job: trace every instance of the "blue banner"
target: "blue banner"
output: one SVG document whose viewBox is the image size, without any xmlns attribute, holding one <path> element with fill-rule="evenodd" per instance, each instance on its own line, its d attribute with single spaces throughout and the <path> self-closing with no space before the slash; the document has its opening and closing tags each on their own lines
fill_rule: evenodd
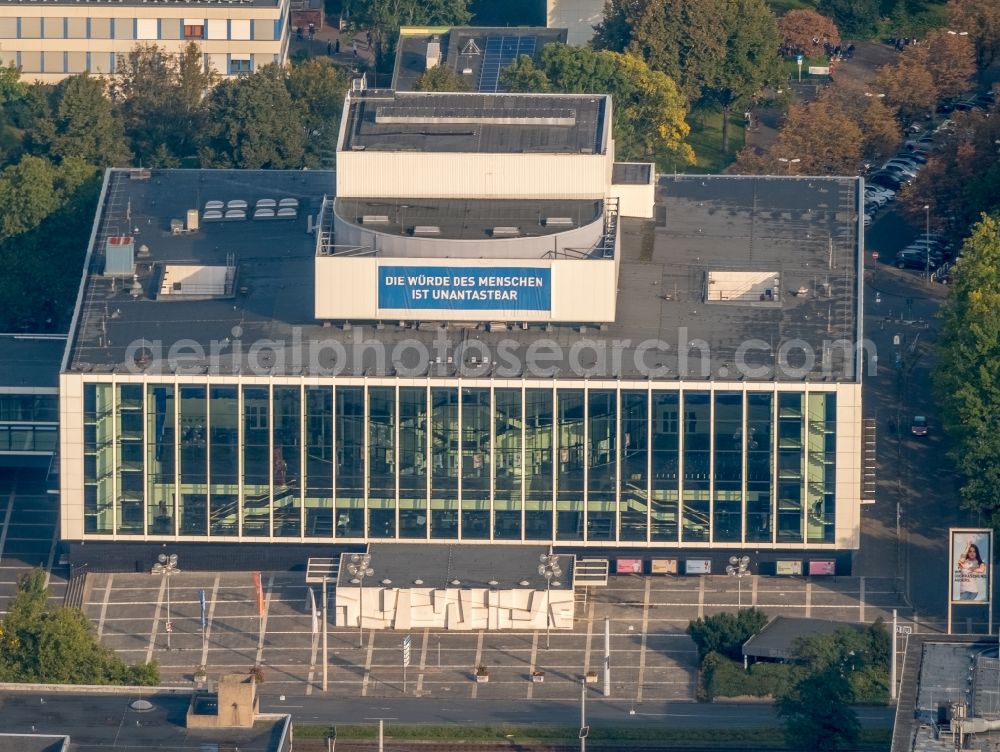
<svg viewBox="0 0 1000 752">
<path fill-rule="evenodd" d="M 551 274 L 549 268 L 527 267 L 469 267 L 381 266 L 378 271 L 378 308 L 384 309 L 491 310 L 508 312 L 531 311 L 547 311 L 551 309 Z"/>
</svg>

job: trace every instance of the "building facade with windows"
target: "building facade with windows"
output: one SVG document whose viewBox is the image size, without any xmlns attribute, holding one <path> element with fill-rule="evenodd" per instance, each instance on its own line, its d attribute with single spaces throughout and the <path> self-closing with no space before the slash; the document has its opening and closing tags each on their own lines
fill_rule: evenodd
<svg viewBox="0 0 1000 752">
<path fill-rule="evenodd" d="M 614 165 L 608 98 L 368 93 L 350 95 L 345 114 L 338 172 L 108 171 L 61 378 L 62 532 L 69 541 L 103 542 L 338 543 L 448 541 L 711 555 L 752 549 L 766 556 L 849 555 L 859 544 L 861 470 L 860 181 L 850 178 L 660 177 L 645 208 L 639 195 L 619 204 L 615 178 L 652 182 L 645 170 Z M 370 172 L 391 165 L 395 154 L 426 181 L 401 171 L 391 194 L 392 176 Z M 121 269 L 119 234 L 134 225 L 134 258 Z"/>
<path fill-rule="evenodd" d="M 192 41 L 198 43 L 204 53 L 205 63 L 222 76 L 245 74 L 271 62 L 283 63 L 286 59 L 289 41 L 289 0 L 195 0 L 188 2 L 151 1 L 105 2 L 98 0 L 71 3 L 67 0 L 15 2 L 0 2 L 0 63 L 19 67 L 26 81 L 56 82 L 67 76 L 85 72 L 108 75 L 115 73 L 118 58 L 141 44 L 154 44 L 170 52 L 177 52 Z"/>
</svg>

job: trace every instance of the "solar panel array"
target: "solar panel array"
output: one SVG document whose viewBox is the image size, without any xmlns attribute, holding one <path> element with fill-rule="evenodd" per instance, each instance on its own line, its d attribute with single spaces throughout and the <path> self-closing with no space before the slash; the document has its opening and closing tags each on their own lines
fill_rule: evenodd
<svg viewBox="0 0 1000 752">
<path fill-rule="evenodd" d="M 478 91 L 496 93 L 504 90 L 499 81 L 500 70 L 509 66 L 521 55 L 534 56 L 538 37 L 532 36 L 492 36 L 487 38 L 478 84 Z"/>
</svg>

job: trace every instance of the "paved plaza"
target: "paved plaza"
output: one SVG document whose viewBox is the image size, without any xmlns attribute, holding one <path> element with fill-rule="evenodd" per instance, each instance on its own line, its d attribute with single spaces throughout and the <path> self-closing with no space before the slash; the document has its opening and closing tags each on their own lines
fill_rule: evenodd
<svg viewBox="0 0 1000 752">
<path fill-rule="evenodd" d="M 759 606 L 770 615 L 807 616 L 865 622 L 888 619 L 896 607 L 903 623 L 912 624 L 911 614 L 890 579 L 858 578 L 819 579 L 751 577 L 741 583 L 727 577 L 612 576 L 606 587 L 592 588 L 587 602 L 578 602 L 573 631 L 452 632 L 421 629 L 412 631 L 411 665 L 406 671 L 406 696 L 494 699 L 572 699 L 579 696 L 579 679 L 587 670 L 599 673 L 595 692 L 601 692 L 605 616 L 610 616 L 612 696 L 643 701 L 683 700 L 693 698 L 697 658 L 694 645 L 684 632 L 690 619 L 736 609 L 738 604 Z M 182 572 L 170 578 L 171 650 L 167 650 L 166 617 L 167 603 L 165 578 L 148 574 L 89 574 L 84 608 L 104 642 L 129 662 L 158 659 L 165 686 L 190 684 L 196 667 L 203 664 L 211 676 L 261 665 L 265 672 L 264 694 L 310 695 L 322 692 L 322 662 L 319 635 L 314 635 L 310 600 L 303 572 L 262 573 L 266 614 L 259 618 L 252 574 Z M 343 697 L 403 697 L 402 644 L 405 632 L 365 630 L 362 639 L 356 626 L 332 625 L 329 631 L 329 683 L 331 695 Z M 474 667 L 485 664 L 490 670 L 489 683 L 473 682 Z M 200 590 L 205 590 L 207 623 L 204 637 L 201 628 Z M 531 682 L 531 670 L 545 671 L 544 683 Z"/>
</svg>

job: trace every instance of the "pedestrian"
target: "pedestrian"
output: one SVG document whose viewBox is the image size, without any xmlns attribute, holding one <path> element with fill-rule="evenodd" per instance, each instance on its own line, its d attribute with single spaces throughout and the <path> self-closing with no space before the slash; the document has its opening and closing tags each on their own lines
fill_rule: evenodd
<svg viewBox="0 0 1000 752">
<path fill-rule="evenodd" d="M 355 40 L 353 41 L 352 42 L 352 48 L 353 56 L 357 58 L 358 54 L 357 41 Z"/>
<path fill-rule="evenodd" d="M 340 55 L 340 40 L 338 37 L 335 42 L 334 50 L 336 55 Z"/>
<path fill-rule="evenodd" d="M 333 47 L 333 43 L 330 41 L 328 41 L 327 46 L 327 53 L 325 53 L 329 56 L 332 56 Z"/>
<path fill-rule="evenodd" d="M 366 35 L 367 45 L 369 49 L 371 49 L 372 43 L 372 35 L 370 30 L 368 30 L 367 32 L 366 30 Z"/>
</svg>

